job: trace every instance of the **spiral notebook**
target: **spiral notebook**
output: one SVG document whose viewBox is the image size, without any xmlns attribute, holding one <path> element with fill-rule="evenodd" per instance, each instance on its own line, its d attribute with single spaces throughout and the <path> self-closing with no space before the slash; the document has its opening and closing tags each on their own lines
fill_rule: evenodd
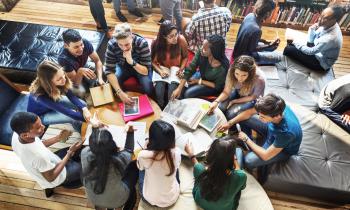
<svg viewBox="0 0 350 210">
<path fill-rule="evenodd" d="M 119 108 L 123 118 L 125 122 L 126 123 L 130 121 L 132 121 L 148 116 L 153 114 L 154 112 L 150 102 L 147 95 L 140 95 L 142 96 L 138 96 L 139 100 L 139 114 L 135 115 L 125 116 L 124 113 L 124 103 L 119 103 Z"/>
</svg>

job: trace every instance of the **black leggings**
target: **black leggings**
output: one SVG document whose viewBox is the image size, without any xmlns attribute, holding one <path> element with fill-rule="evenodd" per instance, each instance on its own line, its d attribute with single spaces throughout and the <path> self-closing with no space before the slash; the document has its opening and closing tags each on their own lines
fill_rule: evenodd
<svg viewBox="0 0 350 210">
<path fill-rule="evenodd" d="M 308 55 L 299 50 L 293 45 L 287 45 L 284 50 L 283 54 L 301 63 L 306 67 L 315 71 L 320 72 L 325 72 L 328 71 L 324 69 L 320 64 L 315 55 Z"/>
</svg>

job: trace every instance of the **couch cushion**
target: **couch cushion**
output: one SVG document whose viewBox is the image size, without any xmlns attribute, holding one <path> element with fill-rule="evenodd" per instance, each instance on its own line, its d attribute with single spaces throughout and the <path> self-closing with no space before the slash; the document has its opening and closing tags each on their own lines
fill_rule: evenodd
<svg viewBox="0 0 350 210">
<path fill-rule="evenodd" d="M 265 94 L 274 93 L 279 95 L 286 100 L 286 102 L 292 105 L 295 104 L 299 104 L 308 108 L 312 110 L 317 110 L 317 102 L 319 94 L 322 88 L 329 82 L 334 79 L 333 73 L 332 69 L 325 74 L 322 74 L 311 71 L 299 63 L 283 55 L 280 62 L 276 64 L 278 70 L 279 80 L 268 79 L 268 81 L 266 84 Z"/>
<path fill-rule="evenodd" d="M 0 107 L 0 116 L 2 116 L 5 111 L 9 108 L 12 103 L 20 94 L 14 89 L 2 80 L 0 78 L 0 102 L 1 100 Z"/>
<path fill-rule="evenodd" d="M 247 173 L 247 181 L 246 188 L 242 191 L 241 196 L 239 203 L 238 210 L 267 210 L 274 209 L 265 191 L 252 175 Z M 179 198 L 176 203 L 172 206 L 165 209 L 182 210 L 197 210 L 201 209 L 196 204 L 192 195 L 192 190 L 194 185 L 193 168 L 192 164 L 187 160 L 182 160 L 180 167 L 179 173 L 180 179 L 180 190 L 181 192 Z M 145 203 L 141 198 L 138 210 L 150 210 L 163 209 L 161 208 L 153 207 Z"/>
<path fill-rule="evenodd" d="M 29 95 L 25 94 L 22 94 L 18 97 L 9 105 L 7 110 L 1 115 L 0 120 L 0 144 L 7 145 L 11 145 L 11 140 L 13 132 L 10 126 L 10 121 L 15 113 L 21 111 L 27 111 L 27 107 Z"/>
<path fill-rule="evenodd" d="M 298 154 L 290 157 L 289 160 L 283 163 L 274 164 L 271 169 L 270 173 L 264 187 L 274 191 L 279 191 L 288 193 L 299 194 L 320 199 L 341 202 L 350 202 L 350 135 L 335 124 L 324 115 L 316 113 L 298 105 L 295 105 L 291 107 L 296 114 L 301 124 L 303 132 L 303 139 Z"/>
</svg>

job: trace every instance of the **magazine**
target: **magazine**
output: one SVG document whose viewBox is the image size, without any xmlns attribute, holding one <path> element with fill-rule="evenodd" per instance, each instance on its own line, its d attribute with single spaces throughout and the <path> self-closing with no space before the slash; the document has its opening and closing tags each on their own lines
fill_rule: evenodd
<svg viewBox="0 0 350 210">
<path fill-rule="evenodd" d="M 200 121 L 203 117 L 205 115 L 205 111 L 203 110 L 199 107 L 192 106 L 185 104 L 179 100 L 172 100 L 174 101 L 170 101 L 163 111 L 166 115 L 170 115 L 170 117 L 172 117 L 174 122 L 177 122 L 177 124 L 184 126 L 193 130 L 195 130 L 198 126 Z"/>
<path fill-rule="evenodd" d="M 131 104 L 125 104 L 124 102 L 124 116 L 138 115 L 140 112 L 139 102 L 139 98 L 137 97 L 133 97 L 131 98 L 132 102 Z"/>
<path fill-rule="evenodd" d="M 167 73 L 168 71 L 169 76 L 165 78 L 162 78 L 158 73 L 154 71 L 152 77 L 152 81 L 155 82 L 160 82 L 158 81 L 167 82 L 169 84 L 174 82 L 176 83 L 180 83 L 180 79 L 176 74 L 179 69 L 180 68 L 176 66 L 172 66 L 170 69 L 166 67 L 162 66 L 160 66 L 161 69 L 166 71 Z"/>
<path fill-rule="evenodd" d="M 207 114 L 205 115 L 204 116 L 199 123 L 199 127 L 200 126 L 206 130 L 210 133 L 211 133 L 218 124 L 220 121 L 221 120 L 219 116 L 214 113 L 210 115 Z"/>
</svg>

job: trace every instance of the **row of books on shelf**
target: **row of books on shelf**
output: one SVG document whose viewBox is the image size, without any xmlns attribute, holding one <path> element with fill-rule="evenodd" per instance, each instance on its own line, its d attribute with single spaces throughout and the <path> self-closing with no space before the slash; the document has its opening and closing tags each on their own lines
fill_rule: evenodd
<svg viewBox="0 0 350 210">
<path fill-rule="evenodd" d="M 271 24 L 287 24 L 298 25 L 304 27 L 311 25 L 317 22 L 320 16 L 321 10 L 315 10 L 309 7 L 309 8 L 304 7 L 292 6 L 278 5 L 273 11 L 270 17 L 264 23 Z M 228 2 L 227 6 L 231 11 L 234 19 L 242 19 L 254 10 L 254 3 L 251 1 L 241 5 L 237 3 L 230 4 L 230 2 Z M 349 13 L 345 13 L 339 24 L 342 30 L 350 30 L 350 17 Z"/>
</svg>

